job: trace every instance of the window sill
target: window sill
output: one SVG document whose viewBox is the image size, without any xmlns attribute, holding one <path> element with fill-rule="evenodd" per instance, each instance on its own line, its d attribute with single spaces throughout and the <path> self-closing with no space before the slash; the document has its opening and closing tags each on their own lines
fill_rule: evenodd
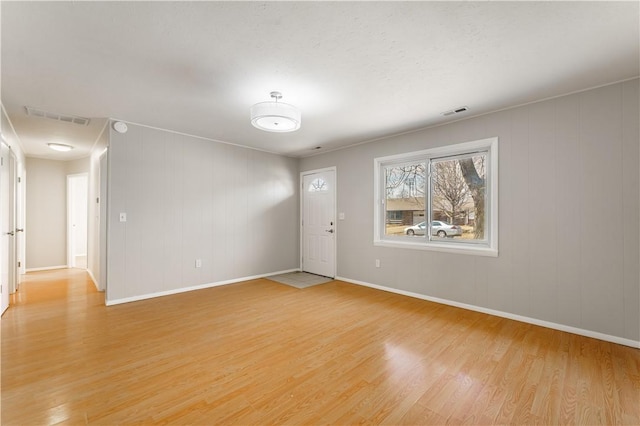
<svg viewBox="0 0 640 426">
<path fill-rule="evenodd" d="M 396 240 L 374 240 L 374 246 L 409 249 L 441 252 L 458 254 L 482 256 L 489 257 L 498 257 L 498 252 L 497 248 L 489 247 L 485 245 L 475 244 L 453 243 L 441 242 L 428 242 L 424 241 L 416 242 Z"/>
</svg>

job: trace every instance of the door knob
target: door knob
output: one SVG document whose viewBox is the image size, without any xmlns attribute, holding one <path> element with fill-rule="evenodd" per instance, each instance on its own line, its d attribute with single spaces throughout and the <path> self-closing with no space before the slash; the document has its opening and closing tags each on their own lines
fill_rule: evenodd
<svg viewBox="0 0 640 426">
<path fill-rule="evenodd" d="M 334 230 L 332 229 L 328 230 L 325 230 L 325 231 L 330 233 L 334 233 Z"/>
<path fill-rule="evenodd" d="M 6 235 L 14 236 L 14 232 L 12 230 L 11 232 L 7 232 Z"/>
<path fill-rule="evenodd" d="M 16 229 L 15 232 L 24 232 L 24 229 Z"/>
</svg>

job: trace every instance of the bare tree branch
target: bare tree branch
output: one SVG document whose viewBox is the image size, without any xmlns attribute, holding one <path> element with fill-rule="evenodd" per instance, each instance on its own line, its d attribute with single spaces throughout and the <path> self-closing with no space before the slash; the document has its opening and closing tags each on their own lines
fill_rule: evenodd
<svg viewBox="0 0 640 426">
<path fill-rule="evenodd" d="M 440 161 L 433 163 L 431 180 L 433 191 L 433 204 L 449 218 L 448 222 L 453 223 L 461 211 L 464 204 L 467 202 L 469 195 L 468 187 L 463 176 L 458 162 L 453 159 L 448 161 Z"/>
</svg>

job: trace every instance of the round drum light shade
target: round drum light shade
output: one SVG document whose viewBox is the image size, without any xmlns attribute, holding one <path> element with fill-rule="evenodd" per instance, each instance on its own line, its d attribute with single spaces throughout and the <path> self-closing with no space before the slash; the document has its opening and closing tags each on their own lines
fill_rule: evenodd
<svg viewBox="0 0 640 426">
<path fill-rule="evenodd" d="M 300 128 L 301 120 L 301 114 L 299 110 L 292 105 L 277 101 L 283 96 L 278 92 L 271 92 L 271 97 L 276 100 L 256 104 L 251 107 L 251 122 L 253 126 L 264 131 L 277 132 L 289 132 L 294 131 Z"/>
</svg>

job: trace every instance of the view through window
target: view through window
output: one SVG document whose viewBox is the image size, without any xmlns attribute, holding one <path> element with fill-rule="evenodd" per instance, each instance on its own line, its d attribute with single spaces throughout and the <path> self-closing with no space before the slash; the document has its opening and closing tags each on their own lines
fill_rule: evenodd
<svg viewBox="0 0 640 426">
<path fill-rule="evenodd" d="M 495 241 L 490 241 L 496 223 L 492 223 L 492 215 L 498 216 L 494 210 L 497 203 L 491 203 L 491 198 L 498 195 L 491 193 L 491 169 L 497 176 L 497 163 L 492 170 L 490 161 L 497 162 L 497 140 L 491 139 L 381 159 L 376 159 L 377 176 L 381 179 L 377 191 L 381 197 L 380 231 L 379 240 L 412 242 L 420 244 L 443 243 L 466 245 L 476 244 L 495 249 Z M 492 150 L 496 150 L 496 155 L 492 155 Z"/>
</svg>

